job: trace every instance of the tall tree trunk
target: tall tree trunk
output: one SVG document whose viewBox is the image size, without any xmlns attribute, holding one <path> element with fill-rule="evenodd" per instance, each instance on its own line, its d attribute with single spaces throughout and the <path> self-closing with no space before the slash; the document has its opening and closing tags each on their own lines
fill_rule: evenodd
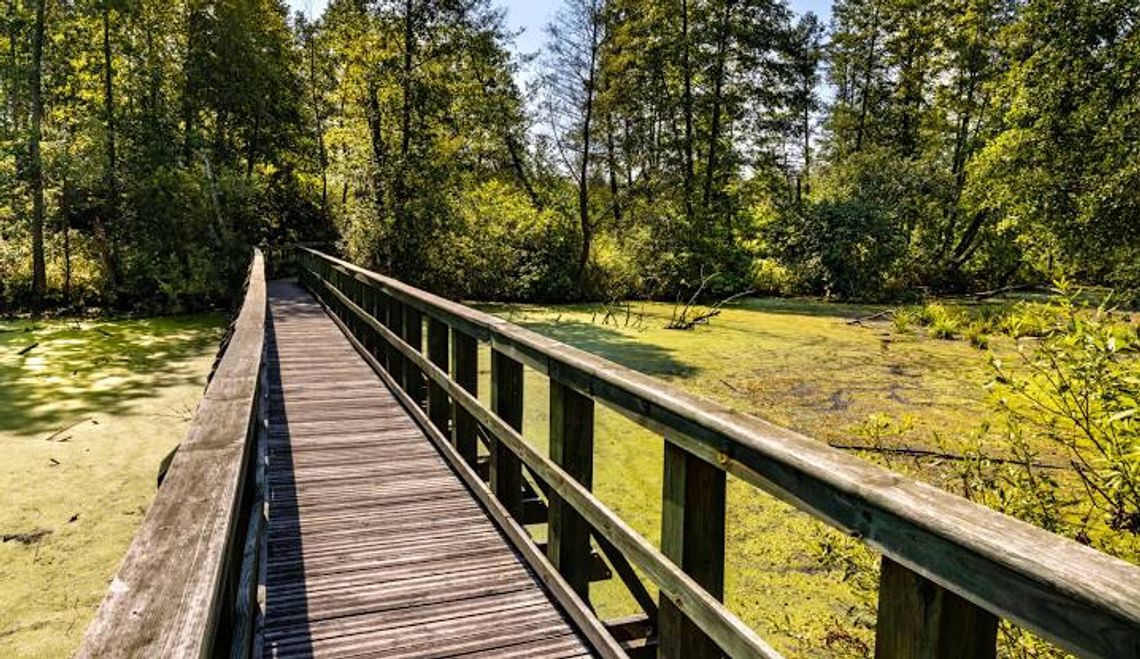
<svg viewBox="0 0 1140 659">
<path fill-rule="evenodd" d="M 311 93 L 311 100 L 314 114 L 315 128 L 315 133 L 318 149 L 318 165 L 320 169 L 321 185 L 322 212 L 328 217 L 328 181 L 327 176 L 328 158 L 323 133 L 323 119 L 320 106 L 316 76 L 316 49 L 313 39 L 314 35 L 310 31 L 309 38 L 309 73 Z"/>
<path fill-rule="evenodd" d="M 873 13 L 870 41 L 863 69 L 863 82 L 861 90 L 860 112 L 857 129 L 855 151 L 859 152 L 862 148 L 865 134 L 870 92 L 870 82 L 874 67 L 875 50 L 878 33 L 878 8 L 876 7 Z"/>
<path fill-rule="evenodd" d="M 383 222 L 386 207 L 385 200 L 384 169 L 387 164 L 388 154 L 386 144 L 383 137 L 377 86 L 374 81 L 369 81 L 367 89 L 367 103 L 366 116 L 369 129 L 373 169 L 372 176 L 374 200 L 378 220 Z M 342 206 L 346 200 L 347 184 L 342 191 Z"/>
<path fill-rule="evenodd" d="M 32 233 L 33 253 L 33 278 L 32 287 L 33 301 L 37 309 L 41 309 L 46 288 L 46 272 L 44 256 L 44 218 L 45 208 L 43 170 L 40 144 L 42 136 L 43 107 L 42 88 L 43 53 L 45 26 L 45 7 L 47 0 L 37 0 L 36 14 L 33 38 L 33 64 L 30 78 L 32 107 L 31 128 L 29 135 L 29 176 L 33 199 Z"/>
<path fill-rule="evenodd" d="M 579 218 L 582 235 L 582 242 L 578 265 L 578 276 L 580 288 L 585 282 L 592 241 L 592 224 L 590 220 L 589 197 L 589 169 L 592 146 L 591 142 L 596 78 L 600 17 L 591 6 L 591 38 L 589 68 L 585 83 L 584 112 L 581 130 L 582 150 L 579 166 L 578 179 L 578 204 Z"/>
<path fill-rule="evenodd" d="M 194 135 L 197 111 L 196 102 L 196 81 L 193 71 L 196 39 L 199 28 L 200 15 L 195 0 L 190 0 L 187 4 L 186 29 L 187 39 L 187 49 L 183 65 L 185 78 L 182 91 L 181 109 L 183 128 L 182 161 L 185 166 L 190 166 L 193 161 Z"/>
<path fill-rule="evenodd" d="M 251 178 L 256 161 L 258 145 L 260 137 L 261 115 L 261 110 L 260 103 L 257 103 L 254 119 L 254 123 L 252 133 L 247 143 L 246 168 L 245 177 L 247 180 Z"/>
<path fill-rule="evenodd" d="M 805 103 L 801 119 L 803 140 L 802 147 L 802 151 L 803 169 L 801 178 L 802 184 L 802 194 L 806 196 L 810 193 L 811 147 L 810 103 Z M 810 97 L 811 90 L 806 90 L 808 95 L 804 98 Z"/>
<path fill-rule="evenodd" d="M 401 79 L 401 88 L 402 100 L 400 130 L 400 154 L 394 192 L 394 200 L 396 261 L 394 265 L 397 275 L 403 274 L 419 241 L 419 236 L 414 235 L 407 213 L 407 181 L 411 142 L 413 103 L 413 72 L 415 53 L 414 0 L 404 0 L 403 60 Z"/>
<path fill-rule="evenodd" d="M 707 216 L 710 209 L 714 184 L 722 120 L 723 90 L 725 74 L 725 64 L 728 41 L 729 22 L 731 18 L 733 0 L 723 0 L 723 6 L 720 24 L 718 28 L 717 47 L 714 72 L 714 89 L 712 101 L 712 111 L 706 173 L 704 184 L 703 199 L 704 210 Z"/>
<path fill-rule="evenodd" d="M 71 216 L 72 209 L 71 204 L 73 193 L 71 180 L 65 170 L 62 186 L 60 213 L 63 225 L 64 274 L 63 293 L 65 304 L 70 306 L 72 299 L 71 281 L 72 277 L 72 259 L 70 238 Z"/>
<path fill-rule="evenodd" d="M 505 142 L 516 178 L 536 210 L 542 211 L 545 206 L 533 185 L 522 157 L 522 146 L 508 128 L 505 134 Z"/>
<path fill-rule="evenodd" d="M 969 130 L 972 119 L 972 111 L 975 88 L 975 81 L 972 74 L 965 89 L 965 109 L 961 112 L 956 126 L 955 141 L 952 158 L 952 176 L 954 180 L 954 196 L 952 202 L 947 209 L 946 216 L 947 220 L 942 243 L 939 253 L 939 259 L 944 258 L 950 249 L 957 227 L 959 212 L 958 204 L 965 182 L 966 175 L 965 164 L 967 157 L 967 144 L 969 137 Z"/>
<path fill-rule="evenodd" d="M 119 284 L 118 233 L 115 227 L 119 209 L 116 144 L 115 137 L 115 119 L 113 85 L 114 70 L 110 39 L 110 8 L 105 3 L 102 12 L 102 47 L 104 76 L 103 77 L 103 100 L 104 104 L 106 167 L 104 174 L 104 180 L 107 198 L 105 223 L 103 229 L 106 240 L 105 247 L 107 254 L 105 259 L 112 298 L 116 295 Z"/>
<path fill-rule="evenodd" d="M 616 228 L 622 225 L 622 208 L 619 198 L 620 190 L 618 176 L 618 171 L 612 112 L 607 112 L 605 121 L 606 132 L 607 166 L 613 216 Z"/>
<path fill-rule="evenodd" d="M 693 118 L 692 69 L 690 59 L 689 26 L 689 5 L 688 0 L 681 0 L 681 55 L 683 90 L 682 95 L 682 108 L 684 124 L 683 161 L 683 181 L 684 203 L 686 219 L 691 227 L 694 217 L 692 200 L 694 172 L 694 146 L 693 142 L 694 122 Z"/>
</svg>

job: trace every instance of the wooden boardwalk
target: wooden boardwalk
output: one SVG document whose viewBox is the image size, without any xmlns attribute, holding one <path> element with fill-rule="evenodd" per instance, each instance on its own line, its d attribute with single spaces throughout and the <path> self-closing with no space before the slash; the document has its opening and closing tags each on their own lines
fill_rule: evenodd
<svg viewBox="0 0 1140 659">
<path fill-rule="evenodd" d="M 351 656 L 418 657 L 574 657 L 592 654 L 578 632 L 492 521 L 386 387 L 312 297 L 295 283 L 272 283 L 269 288 L 271 323 L 268 342 L 270 393 L 269 467 L 267 472 L 269 507 L 264 653 L 266 657 Z"/>
</svg>

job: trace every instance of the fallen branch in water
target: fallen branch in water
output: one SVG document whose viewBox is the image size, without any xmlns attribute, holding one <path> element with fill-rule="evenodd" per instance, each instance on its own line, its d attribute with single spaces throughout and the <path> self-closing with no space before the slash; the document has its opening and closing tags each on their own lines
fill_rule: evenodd
<svg viewBox="0 0 1140 659">
<path fill-rule="evenodd" d="M 35 342 L 22 349 L 17 353 L 17 356 L 24 356 L 39 345 L 39 342 Z"/>
<path fill-rule="evenodd" d="M 59 428 L 46 438 L 45 441 L 54 441 L 57 437 L 83 423 L 90 422 L 97 425 L 98 423 L 94 418 L 83 418 L 67 426 Z M 62 442 L 66 440 L 58 440 Z"/>
<path fill-rule="evenodd" d="M 847 321 L 847 325 L 854 325 L 891 316 L 895 313 L 895 309 L 891 308 L 892 309 L 886 309 L 867 316 L 851 319 Z"/>
<path fill-rule="evenodd" d="M 39 528 L 29 532 L 4 534 L 0 537 L 0 541 L 5 543 L 13 541 L 25 545 L 31 545 L 37 543 L 44 537 L 52 533 L 51 530 Z"/>
<path fill-rule="evenodd" d="M 756 292 L 752 289 L 739 292 L 721 300 L 705 310 L 693 316 L 689 315 L 693 310 L 696 301 L 707 285 L 718 274 L 714 273 L 708 277 L 703 278 L 700 285 L 678 314 L 678 307 L 680 303 L 680 294 L 670 320 L 664 328 L 674 330 L 690 330 L 699 324 L 706 324 L 713 318 L 720 315 L 723 306 L 737 299 Z"/>
<path fill-rule="evenodd" d="M 829 442 L 829 446 L 836 449 L 917 457 L 923 457 L 956 461 L 966 461 L 983 460 L 998 464 L 1027 465 L 1034 468 L 1054 470 L 1075 470 L 1071 464 L 1061 464 L 1042 462 L 1026 462 L 1022 460 L 984 456 L 971 456 L 911 447 L 892 447 L 843 444 Z"/>
</svg>

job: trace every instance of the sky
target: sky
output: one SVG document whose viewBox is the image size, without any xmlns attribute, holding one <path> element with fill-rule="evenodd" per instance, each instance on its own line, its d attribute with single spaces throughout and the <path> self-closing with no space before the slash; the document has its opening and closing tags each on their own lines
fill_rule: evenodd
<svg viewBox="0 0 1140 659">
<path fill-rule="evenodd" d="M 515 51 L 521 53 L 534 53 L 540 50 L 544 37 L 544 28 L 557 8 L 562 4 L 560 0 L 493 0 L 494 4 L 506 8 L 508 27 L 514 31 L 522 30 L 515 43 Z M 831 0 L 788 0 L 792 8 L 798 15 L 812 10 L 826 22 L 830 15 Z M 303 11 L 310 17 L 317 17 L 324 9 L 328 0 L 287 0 L 294 11 Z"/>
</svg>

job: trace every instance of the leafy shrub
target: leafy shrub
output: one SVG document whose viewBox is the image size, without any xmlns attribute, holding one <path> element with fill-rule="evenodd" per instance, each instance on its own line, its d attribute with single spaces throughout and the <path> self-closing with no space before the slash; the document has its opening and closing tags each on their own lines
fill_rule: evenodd
<svg viewBox="0 0 1140 659">
<path fill-rule="evenodd" d="M 968 325 L 965 333 L 965 337 L 968 342 L 975 347 L 983 350 L 989 348 L 989 336 L 987 332 L 987 324 L 979 321 L 974 321 Z"/>
<path fill-rule="evenodd" d="M 791 271 L 799 287 L 808 292 L 848 299 L 879 299 L 889 292 L 889 273 L 905 251 L 905 240 L 893 224 L 888 213 L 878 205 L 860 200 L 816 202 L 790 211 L 784 221 L 772 223 L 766 227 L 768 243 L 781 263 Z"/>
<path fill-rule="evenodd" d="M 912 308 L 905 307 L 896 309 L 891 316 L 893 326 L 896 332 L 903 334 L 911 333 L 914 325 L 920 324 L 919 314 Z"/>
<path fill-rule="evenodd" d="M 1054 328 L 1058 321 L 1056 312 L 1050 305 L 1030 302 L 1018 302 L 1013 308 L 1009 310 L 1001 322 L 1001 331 L 1014 338 L 1037 337 L 1043 337 Z"/>
<path fill-rule="evenodd" d="M 928 335 L 933 338 L 948 340 L 956 338 L 962 333 L 962 321 L 960 313 L 939 303 L 931 303 L 924 306 L 919 312 L 920 323 L 926 326 Z"/>
<path fill-rule="evenodd" d="M 1089 536 L 1085 527 L 1078 530 L 1095 544 L 1097 535 L 1105 539 L 1122 532 L 1140 540 L 1140 338 L 1135 327 L 1121 326 L 1103 306 L 1093 311 L 1082 310 L 1069 295 L 1047 309 L 1058 321 L 1035 348 L 1022 343 L 1018 368 L 1009 368 L 998 360 L 993 361 L 995 392 L 1008 443 L 1045 445 L 1067 456 L 1080 481 L 1085 495 L 1079 505 L 1082 510 L 1091 508 L 1101 514 L 1100 532 Z M 1109 540 L 1101 546 L 1111 553 L 1118 544 Z M 1084 511 L 1085 525 L 1093 522 Z"/>
<path fill-rule="evenodd" d="M 754 260 L 752 268 L 752 288 L 758 293 L 772 295 L 786 295 L 793 292 L 793 276 L 789 270 L 774 259 L 768 258 Z"/>
</svg>

